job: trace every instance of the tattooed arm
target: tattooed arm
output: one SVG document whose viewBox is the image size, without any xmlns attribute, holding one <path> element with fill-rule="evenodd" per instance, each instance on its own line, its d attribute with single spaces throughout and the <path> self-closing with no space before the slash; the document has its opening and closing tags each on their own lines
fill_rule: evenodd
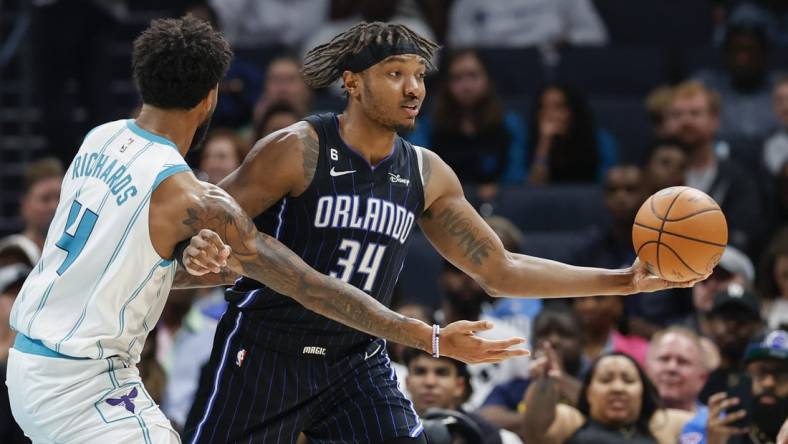
<svg viewBox="0 0 788 444">
<path fill-rule="evenodd" d="M 679 286 L 687 286 L 693 283 L 681 284 L 667 282 L 649 274 L 644 266 L 637 262 L 631 268 L 615 270 L 571 266 L 558 262 L 510 252 L 505 250 L 499 238 L 466 200 L 459 181 L 450 167 L 432 152 L 424 149 L 422 175 L 425 192 L 425 211 L 420 220 L 420 226 L 430 241 L 441 254 L 456 266 L 475 279 L 490 295 L 520 297 L 564 297 L 598 295 L 622 295 Z"/>
<path fill-rule="evenodd" d="M 255 218 L 276 204 L 284 197 L 299 195 L 310 185 L 316 169 L 319 153 L 318 135 L 308 122 L 299 122 L 284 129 L 273 133 L 257 142 L 239 167 L 218 184 L 225 190 L 241 207 L 250 217 Z M 178 259 L 185 259 L 189 266 L 189 272 L 181 266 L 177 271 L 174 284 L 175 288 L 203 287 L 232 284 L 237 277 L 236 273 L 228 269 L 215 267 L 215 259 L 205 253 L 205 243 L 195 236 L 184 256 Z M 195 271 L 206 273 L 200 276 L 194 275 Z"/>
</svg>

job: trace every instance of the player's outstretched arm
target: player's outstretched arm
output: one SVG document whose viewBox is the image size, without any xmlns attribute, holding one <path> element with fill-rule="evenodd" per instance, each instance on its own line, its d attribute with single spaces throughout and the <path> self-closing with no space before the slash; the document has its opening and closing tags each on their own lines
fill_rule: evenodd
<svg viewBox="0 0 788 444">
<path fill-rule="evenodd" d="M 203 191 L 194 194 L 188 199 L 180 225 L 184 228 L 185 237 L 190 237 L 206 229 L 214 231 L 231 248 L 226 265 L 235 272 L 256 279 L 276 291 L 291 297 L 308 309 L 363 332 L 409 346 L 432 352 L 432 327 L 422 322 L 393 312 L 375 299 L 353 286 L 320 273 L 310 267 L 298 256 L 274 238 L 258 231 L 252 221 L 229 195 L 220 188 L 207 184 L 199 184 Z M 477 322 L 459 321 L 441 330 L 440 349 L 442 354 L 470 363 L 497 362 L 507 358 L 527 354 L 526 350 L 509 348 L 524 342 L 519 338 L 497 341 L 484 340 L 476 336 L 474 332 L 491 328 L 491 323 L 484 321 Z"/>
<path fill-rule="evenodd" d="M 460 182 L 450 167 L 432 152 L 424 150 L 422 175 L 425 192 L 425 211 L 420 220 L 420 226 L 430 241 L 442 255 L 477 281 L 492 296 L 538 297 L 564 297 L 598 295 L 623 295 L 680 286 L 691 286 L 696 281 L 685 283 L 673 283 L 662 280 L 648 273 L 645 267 L 637 261 L 630 268 L 615 270 L 572 266 L 564 263 L 508 252 L 494 232 L 465 199 Z"/>
</svg>

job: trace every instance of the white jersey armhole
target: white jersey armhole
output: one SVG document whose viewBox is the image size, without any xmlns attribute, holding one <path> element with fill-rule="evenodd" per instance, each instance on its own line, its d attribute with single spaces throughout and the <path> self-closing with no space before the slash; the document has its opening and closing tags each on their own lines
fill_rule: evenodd
<svg viewBox="0 0 788 444">
<path fill-rule="evenodd" d="M 419 146 L 413 145 L 414 148 L 417 156 L 417 161 L 419 173 L 419 179 L 422 183 L 422 185 L 424 185 L 423 180 L 423 173 L 422 175 L 423 167 L 423 152 L 424 148 Z"/>
</svg>

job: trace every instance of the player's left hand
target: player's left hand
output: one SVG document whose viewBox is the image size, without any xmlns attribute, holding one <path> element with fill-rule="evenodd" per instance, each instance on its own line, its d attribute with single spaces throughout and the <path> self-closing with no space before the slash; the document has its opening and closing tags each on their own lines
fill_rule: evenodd
<svg viewBox="0 0 788 444">
<path fill-rule="evenodd" d="M 211 230 L 206 229 L 202 229 L 199 233 L 191 238 L 189 246 L 184 250 L 182 261 L 188 273 L 195 276 L 201 276 L 210 273 L 219 273 L 223 267 L 226 267 L 226 262 L 231 252 L 231 248 L 222 241 L 218 234 Z"/>
<path fill-rule="evenodd" d="M 479 337 L 474 333 L 493 328 L 493 323 L 488 321 L 473 321 L 461 320 L 450 324 L 441 329 L 440 344 L 440 354 L 463 362 L 467 364 L 486 363 L 495 363 L 514 357 L 531 355 L 528 350 L 520 348 L 511 348 L 525 343 L 525 338 L 511 338 L 503 340 L 490 340 Z"/>
<path fill-rule="evenodd" d="M 650 292 L 673 288 L 686 288 L 691 287 L 709 277 L 712 273 L 684 282 L 674 282 L 663 279 L 651 273 L 643 262 L 637 257 L 630 269 L 632 276 L 632 283 L 633 293 Z"/>
</svg>

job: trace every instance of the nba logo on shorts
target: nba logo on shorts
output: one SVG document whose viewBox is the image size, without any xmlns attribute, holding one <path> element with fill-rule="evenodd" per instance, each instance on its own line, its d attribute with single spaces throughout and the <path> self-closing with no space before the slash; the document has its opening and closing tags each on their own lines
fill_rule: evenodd
<svg viewBox="0 0 788 444">
<path fill-rule="evenodd" d="M 247 353 L 245 349 L 240 349 L 242 350 L 239 350 L 236 356 L 236 366 L 241 367 L 245 358 Z"/>
</svg>

